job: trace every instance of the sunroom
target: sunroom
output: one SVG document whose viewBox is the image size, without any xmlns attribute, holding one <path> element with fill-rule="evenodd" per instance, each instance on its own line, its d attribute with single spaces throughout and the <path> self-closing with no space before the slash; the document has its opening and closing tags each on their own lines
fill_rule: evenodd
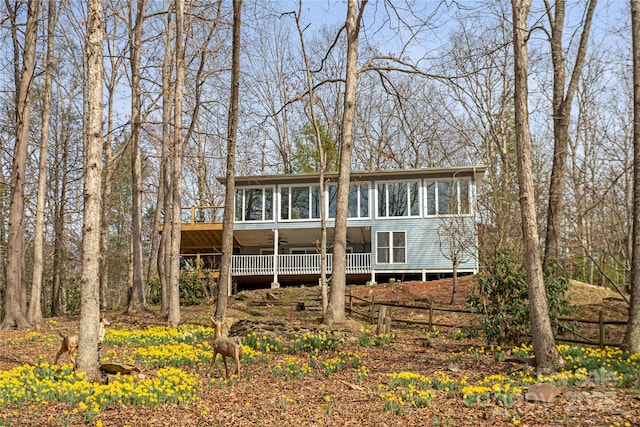
<svg viewBox="0 0 640 427">
<path fill-rule="evenodd" d="M 484 173 L 484 166 L 352 173 L 348 204 L 347 239 L 347 283 L 362 283 L 390 277 L 419 279 L 450 274 L 452 267 L 437 231 L 452 218 L 459 219 L 475 243 L 475 212 L 476 188 Z M 237 177 L 234 212 L 234 252 L 231 270 L 232 280 L 242 287 L 301 283 L 316 284 L 321 271 L 320 244 L 322 233 L 321 214 L 325 217 L 327 241 L 326 272 L 331 275 L 333 262 L 332 248 L 337 192 L 336 174 L 327 174 L 322 193 L 318 174 Z M 207 225 L 197 220 L 198 209 L 192 209 L 192 221 L 183 225 L 183 256 L 214 260 L 206 263 L 215 269 L 221 231 L 221 224 L 213 224 L 208 237 L 202 231 Z M 474 244 L 471 253 L 459 267 L 459 273 L 471 273 L 477 271 L 476 249 Z"/>
</svg>

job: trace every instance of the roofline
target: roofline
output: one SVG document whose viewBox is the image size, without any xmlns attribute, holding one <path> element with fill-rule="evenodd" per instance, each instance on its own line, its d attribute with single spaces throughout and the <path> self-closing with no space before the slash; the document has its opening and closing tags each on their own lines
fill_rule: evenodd
<svg viewBox="0 0 640 427">
<path fill-rule="evenodd" d="M 453 177 L 460 175 L 465 176 L 469 176 L 473 175 L 477 181 L 481 181 L 486 170 L 486 166 L 477 165 L 475 166 L 468 166 L 433 168 L 405 169 L 401 170 L 373 171 L 351 171 L 351 181 L 355 181 L 371 179 L 404 179 L 416 177 L 416 176 L 428 178 Z M 279 183 L 294 183 L 317 182 L 320 176 L 319 173 L 303 173 L 299 174 L 260 175 L 246 176 L 236 176 L 235 181 L 236 185 L 261 185 Z M 338 176 L 338 172 L 328 172 L 324 174 L 326 180 L 336 182 Z M 227 179 L 223 177 L 216 178 L 220 183 L 224 184 Z"/>
</svg>

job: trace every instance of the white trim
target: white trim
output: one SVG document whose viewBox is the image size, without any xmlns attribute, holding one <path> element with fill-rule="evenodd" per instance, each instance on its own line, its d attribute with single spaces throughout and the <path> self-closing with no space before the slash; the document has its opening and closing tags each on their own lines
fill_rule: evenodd
<svg viewBox="0 0 640 427">
<path fill-rule="evenodd" d="M 313 200 L 311 188 L 318 188 L 318 204 L 320 200 L 320 184 L 300 184 L 294 185 L 286 184 L 282 184 L 278 186 L 277 194 L 278 192 L 278 207 L 276 217 L 277 221 L 284 222 L 320 221 L 320 212 L 318 212 L 318 216 L 317 218 L 313 216 Z M 291 193 L 293 188 L 306 188 L 308 197 L 308 206 L 309 216 L 305 218 L 292 218 L 292 204 Z M 283 199 L 282 192 L 286 188 L 289 193 L 286 201 L 287 203 L 287 208 L 288 218 L 282 218 L 282 203 Z M 320 210 L 319 205 L 317 210 Z"/>
<path fill-rule="evenodd" d="M 375 201 L 374 206 L 374 219 L 390 220 L 395 219 L 418 218 L 422 217 L 423 205 L 423 187 L 421 179 L 406 179 L 404 180 L 380 180 L 374 182 L 374 197 Z M 389 201 L 389 197 L 388 184 L 397 184 L 399 183 L 413 183 L 417 185 L 418 205 L 418 214 L 412 214 L 410 201 L 411 197 L 408 185 L 407 187 L 407 215 L 399 216 L 394 216 L 388 215 Z M 379 198 L 378 188 L 381 184 L 385 185 L 385 197 L 386 205 L 385 210 L 388 214 L 383 216 L 379 215 Z"/>
<path fill-rule="evenodd" d="M 258 186 L 237 187 L 234 196 L 234 221 L 237 223 L 246 223 L 250 224 L 255 223 L 263 223 L 274 222 L 276 215 L 276 190 L 274 185 L 256 185 Z M 245 219 L 246 192 L 249 190 L 262 190 L 261 199 L 261 217 L 264 219 L 256 220 L 249 220 Z M 266 194 L 265 189 L 271 189 L 272 191 L 271 209 L 272 219 L 266 219 Z M 241 219 L 237 219 L 235 215 L 237 213 L 235 209 L 236 205 L 236 199 L 238 190 L 242 192 L 242 197 L 240 209 L 240 215 Z"/>
<path fill-rule="evenodd" d="M 375 232 L 375 261 L 376 265 L 392 266 L 401 265 L 407 265 L 407 230 L 381 230 Z M 400 262 L 394 262 L 393 252 L 395 248 L 393 244 L 393 233 L 402 233 L 404 236 L 404 246 L 401 247 L 404 249 L 404 261 Z M 379 261 L 378 256 L 378 251 L 381 247 L 379 243 L 379 234 L 386 233 L 389 238 L 389 246 L 383 248 L 387 248 L 389 252 L 389 262 L 383 262 Z"/>
</svg>

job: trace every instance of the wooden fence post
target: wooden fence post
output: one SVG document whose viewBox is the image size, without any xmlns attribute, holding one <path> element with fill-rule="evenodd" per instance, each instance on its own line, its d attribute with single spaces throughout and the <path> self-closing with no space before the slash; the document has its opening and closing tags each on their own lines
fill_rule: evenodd
<svg viewBox="0 0 640 427">
<path fill-rule="evenodd" d="M 351 288 L 349 288 L 349 310 L 350 316 L 353 312 L 353 297 L 352 293 L 353 289 Z"/>
<path fill-rule="evenodd" d="M 386 318 L 385 316 L 384 329 L 384 333 L 386 334 L 390 334 L 391 332 L 391 318 L 392 317 L 388 316 Z"/>
<path fill-rule="evenodd" d="M 375 322 L 375 296 L 372 296 L 371 301 L 371 309 L 370 307 L 371 313 L 371 324 L 374 324 Z"/>
<path fill-rule="evenodd" d="M 431 332 L 433 328 L 433 318 L 434 304 L 432 299 L 429 304 L 429 332 Z"/>
<path fill-rule="evenodd" d="M 376 333 L 378 335 L 384 333 L 384 325 L 387 314 L 387 309 L 389 308 L 385 305 L 380 305 L 378 313 L 378 315 Z"/>
<path fill-rule="evenodd" d="M 605 334 L 604 327 L 604 313 L 601 309 L 599 312 L 599 342 L 600 348 L 604 347 Z"/>
</svg>

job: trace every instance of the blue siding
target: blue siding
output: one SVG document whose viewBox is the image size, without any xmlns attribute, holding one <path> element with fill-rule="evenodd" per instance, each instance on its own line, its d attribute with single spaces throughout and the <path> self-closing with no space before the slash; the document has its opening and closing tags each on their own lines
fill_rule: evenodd
<svg viewBox="0 0 640 427">
<path fill-rule="evenodd" d="M 354 182 L 367 182 L 369 186 L 369 214 L 372 218 L 364 219 L 348 219 L 348 227 L 362 227 L 366 234 L 370 232 L 372 261 L 372 269 L 377 272 L 392 271 L 419 272 L 452 272 L 452 262 L 441 251 L 438 236 L 438 230 L 443 224 L 443 218 L 425 215 L 427 207 L 425 187 L 428 181 L 450 179 L 457 174 L 442 168 L 435 175 L 426 170 L 421 177 L 416 170 L 408 172 L 406 176 L 386 175 L 382 171 L 379 176 L 358 179 L 353 177 Z M 408 217 L 377 218 L 377 183 L 382 182 L 404 181 L 416 181 L 420 183 L 420 217 Z M 255 230 L 265 231 L 275 229 L 282 231 L 299 230 L 308 233 L 312 230 L 320 230 L 320 220 L 280 220 L 280 182 L 272 181 L 274 192 L 274 221 L 235 222 L 234 229 L 245 232 Z M 406 257 L 404 263 L 378 263 L 377 254 L 377 232 L 404 231 L 406 236 Z M 475 177 L 475 168 L 470 167 L 462 177 L 470 178 L 471 211 L 472 215 L 464 217 L 472 230 L 475 219 L 475 208 L 477 200 L 477 183 Z M 477 270 L 477 246 L 475 243 L 470 250 L 473 254 L 465 256 L 464 262 L 459 265 L 460 270 Z M 368 245 L 354 243 L 351 248 L 355 252 L 368 251 Z M 259 247 L 244 247 L 242 253 L 259 253 Z M 332 218 L 326 225 L 330 229 L 335 225 Z M 308 185 L 315 185 L 314 181 L 308 181 Z M 291 248 L 284 243 L 283 249 Z"/>
<path fill-rule="evenodd" d="M 447 271 L 452 271 L 452 262 L 441 253 L 438 237 L 438 229 L 442 223 L 441 218 L 433 218 L 389 219 L 376 221 L 372 228 L 372 241 L 373 267 L 377 270 L 414 270 Z M 406 263 L 382 264 L 377 262 L 377 238 L 376 233 L 380 231 L 404 231 L 406 235 Z M 462 269 L 476 269 L 475 255 L 458 267 Z M 473 221 L 472 217 L 468 217 L 469 222 Z"/>
</svg>

